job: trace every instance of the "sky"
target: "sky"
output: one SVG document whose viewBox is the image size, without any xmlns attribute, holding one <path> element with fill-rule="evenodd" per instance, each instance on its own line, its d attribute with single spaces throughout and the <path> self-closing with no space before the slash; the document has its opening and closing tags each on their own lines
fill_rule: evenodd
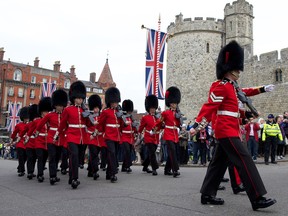
<svg viewBox="0 0 288 216">
<path fill-rule="evenodd" d="M 89 0 L 0 0 L 0 24 L 0 47 L 4 47 L 5 52 L 4 59 L 16 62 L 33 65 L 35 57 L 39 57 L 39 66 L 51 70 L 55 61 L 60 61 L 62 72 L 69 71 L 71 66 L 75 66 L 78 79 L 88 81 L 90 72 L 96 72 L 97 81 L 108 57 L 110 69 L 114 80 L 121 93 L 121 100 L 130 99 L 134 102 L 134 108 L 141 112 L 145 111 L 144 103 L 145 95 L 145 67 L 146 31 L 140 28 L 142 24 L 149 28 L 158 29 L 159 13 L 161 17 L 161 31 L 166 32 L 170 23 L 175 21 L 175 16 L 182 13 L 184 18 L 205 17 L 212 17 L 223 20 L 225 4 L 234 2 L 227 0 L 170 0 L 107 0 L 103 1 Z M 254 55 L 258 55 L 288 47 L 288 30 L 287 26 L 288 16 L 287 9 L 288 3 L 284 0 L 265 1 L 261 0 L 249 0 L 248 2 L 253 5 L 254 18 L 253 22 L 254 28 Z M 165 72 L 165 63 L 167 55 L 164 56 L 164 74 Z M 159 103 L 164 109 L 164 101 Z"/>
</svg>

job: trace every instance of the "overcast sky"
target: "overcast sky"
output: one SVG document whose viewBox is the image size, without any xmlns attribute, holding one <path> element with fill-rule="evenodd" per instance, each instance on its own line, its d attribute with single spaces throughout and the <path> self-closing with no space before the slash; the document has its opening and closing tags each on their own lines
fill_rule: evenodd
<svg viewBox="0 0 288 216">
<path fill-rule="evenodd" d="M 101 1 L 93 0 L 0 0 L 1 9 L 0 14 L 0 47 L 4 47 L 5 53 L 4 59 L 32 65 L 36 56 L 40 58 L 40 67 L 52 69 L 55 61 L 61 61 L 62 72 L 69 71 L 71 65 L 75 65 L 77 78 L 81 80 L 89 80 L 89 73 L 96 72 L 97 80 L 103 68 L 108 54 L 109 64 L 114 81 L 121 92 L 122 101 L 126 99 L 134 100 L 134 107 L 140 112 L 145 111 L 144 105 L 145 91 L 145 65 L 146 31 L 140 28 L 142 24 L 150 28 L 158 29 L 158 18 L 161 13 L 161 30 L 166 32 L 168 25 L 175 20 L 175 16 L 182 12 L 184 18 L 205 17 L 212 17 L 223 20 L 225 4 L 233 2 L 228 0 L 124 0 L 107 0 Z M 288 17 L 287 7 L 288 3 L 284 0 L 249 0 L 248 2 L 254 6 L 254 55 L 282 49 L 288 47 L 288 29 L 287 25 Z"/>
</svg>

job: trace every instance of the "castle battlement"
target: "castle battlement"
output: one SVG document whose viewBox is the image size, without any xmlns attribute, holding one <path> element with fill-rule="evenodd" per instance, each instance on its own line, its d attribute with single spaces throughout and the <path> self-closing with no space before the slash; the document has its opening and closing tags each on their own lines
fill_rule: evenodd
<svg viewBox="0 0 288 216">
<path fill-rule="evenodd" d="M 229 3 L 226 4 L 224 11 L 224 15 L 227 16 L 237 13 L 237 14 L 241 13 L 250 14 L 252 17 L 253 15 L 253 6 L 254 5 L 250 4 L 244 0 L 237 0 L 232 3 L 232 5 Z"/>
<path fill-rule="evenodd" d="M 259 59 L 257 55 L 255 55 L 249 59 L 247 59 L 247 63 L 251 63 L 262 64 L 266 65 L 267 64 L 271 65 L 272 64 L 276 64 L 274 63 L 278 61 L 287 62 L 288 64 L 288 48 L 285 48 L 280 50 L 280 58 L 278 58 L 278 51 L 276 50 L 269 52 L 260 54 Z"/>
<path fill-rule="evenodd" d="M 180 14 L 176 16 L 175 22 L 171 22 L 167 29 L 168 33 L 173 34 L 182 32 L 197 31 L 204 31 L 223 32 L 224 30 L 224 23 L 222 19 L 218 19 L 210 17 L 206 17 L 206 20 L 202 17 L 195 17 L 194 20 L 191 18 L 184 18 L 183 20 L 183 16 L 180 12 Z"/>
</svg>

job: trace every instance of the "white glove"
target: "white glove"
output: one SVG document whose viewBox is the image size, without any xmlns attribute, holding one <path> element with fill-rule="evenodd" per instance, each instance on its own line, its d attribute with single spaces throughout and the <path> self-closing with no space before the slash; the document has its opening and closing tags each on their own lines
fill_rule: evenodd
<svg viewBox="0 0 288 216">
<path fill-rule="evenodd" d="M 266 92 L 271 92 L 275 89 L 275 85 L 271 84 L 269 85 L 264 86 L 265 93 Z"/>
</svg>

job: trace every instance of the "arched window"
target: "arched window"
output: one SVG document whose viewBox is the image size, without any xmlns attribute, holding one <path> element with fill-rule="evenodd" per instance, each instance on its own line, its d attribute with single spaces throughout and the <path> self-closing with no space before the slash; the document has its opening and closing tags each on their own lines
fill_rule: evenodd
<svg viewBox="0 0 288 216">
<path fill-rule="evenodd" d="M 208 42 L 206 45 L 206 53 L 209 53 L 210 51 L 210 47 Z"/>
<path fill-rule="evenodd" d="M 65 79 L 64 83 L 64 87 L 65 89 L 69 89 L 70 87 L 71 82 L 70 81 L 69 79 Z"/>
<path fill-rule="evenodd" d="M 13 80 L 14 79 L 16 81 L 22 81 L 22 71 L 20 69 L 16 69 L 14 72 Z"/>
<path fill-rule="evenodd" d="M 282 70 L 280 69 L 276 69 L 275 74 L 275 81 L 277 82 L 281 82 L 282 80 Z"/>
</svg>

